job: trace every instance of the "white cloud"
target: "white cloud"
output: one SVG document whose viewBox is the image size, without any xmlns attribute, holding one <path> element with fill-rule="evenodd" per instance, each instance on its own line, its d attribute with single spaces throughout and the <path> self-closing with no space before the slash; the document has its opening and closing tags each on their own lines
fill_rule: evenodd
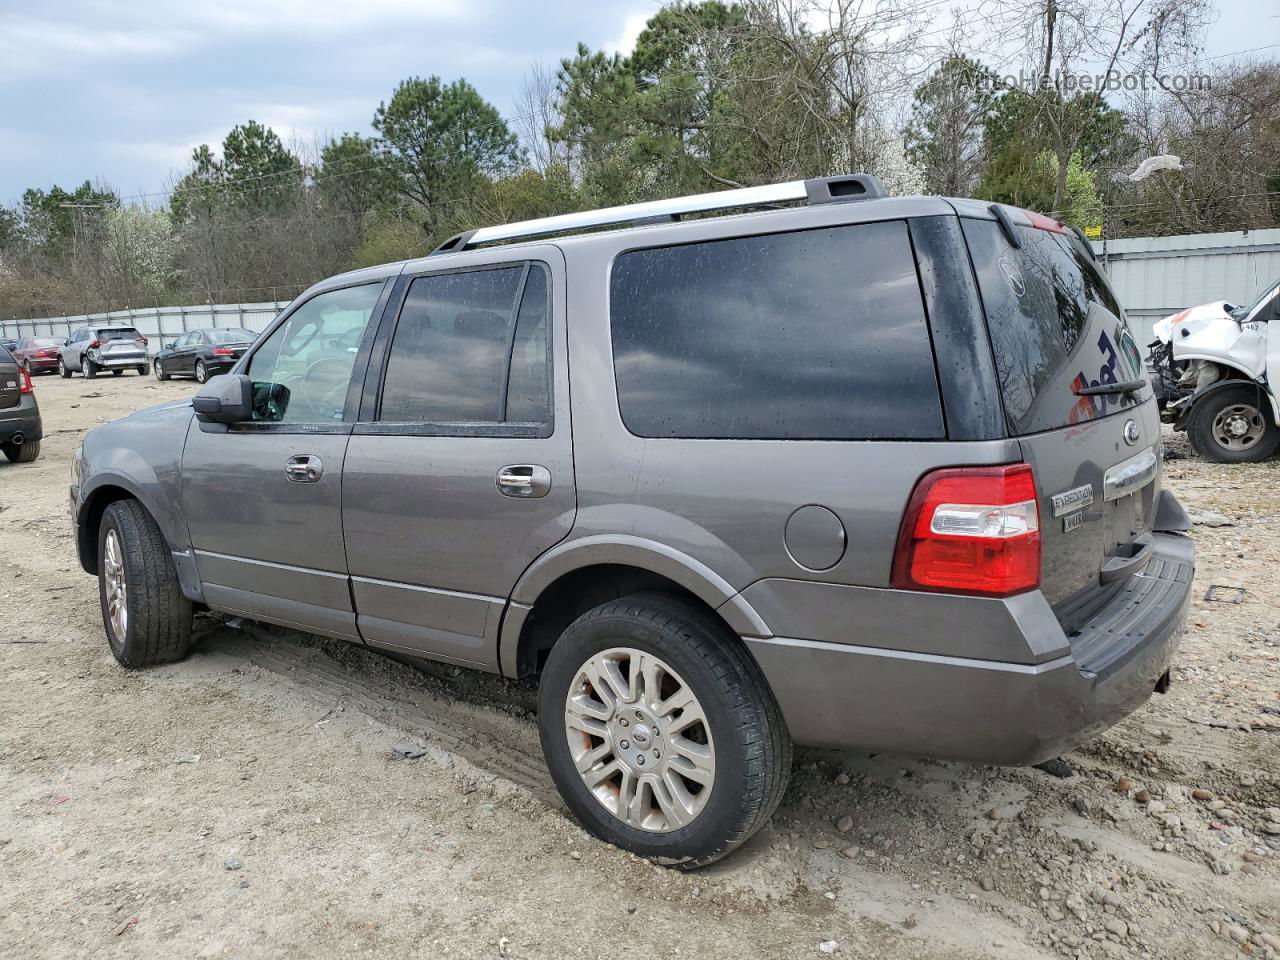
<svg viewBox="0 0 1280 960">
<path fill-rule="evenodd" d="M 616 39 L 605 43 L 604 50 L 609 53 L 619 53 L 625 56 L 629 55 L 633 52 L 639 37 L 653 13 L 639 12 L 627 14 L 620 36 Z"/>
</svg>

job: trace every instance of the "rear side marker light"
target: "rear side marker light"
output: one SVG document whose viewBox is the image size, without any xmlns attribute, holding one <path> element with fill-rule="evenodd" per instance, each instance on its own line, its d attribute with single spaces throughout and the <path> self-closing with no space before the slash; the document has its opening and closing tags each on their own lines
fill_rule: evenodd
<svg viewBox="0 0 1280 960">
<path fill-rule="evenodd" d="M 892 584 L 896 589 L 1003 596 L 1037 588 L 1040 581 L 1041 549 L 1038 504 L 1034 475 L 1028 464 L 994 467 L 948 468 L 927 473 L 916 486 L 903 519 L 893 565 Z"/>
</svg>

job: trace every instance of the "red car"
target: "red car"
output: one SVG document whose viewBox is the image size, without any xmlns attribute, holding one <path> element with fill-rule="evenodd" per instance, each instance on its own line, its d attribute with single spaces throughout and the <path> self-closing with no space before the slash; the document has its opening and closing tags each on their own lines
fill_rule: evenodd
<svg viewBox="0 0 1280 960">
<path fill-rule="evenodd" d="M 59 354 L 58 349 L 62 344 L 62 340 L 51 337 L 29 337 L 21 340 L 17 348 L 12 351 L 15 360 L 30 374 L 41 372 L 53 372 L 57 370 Z"/>
</svg>

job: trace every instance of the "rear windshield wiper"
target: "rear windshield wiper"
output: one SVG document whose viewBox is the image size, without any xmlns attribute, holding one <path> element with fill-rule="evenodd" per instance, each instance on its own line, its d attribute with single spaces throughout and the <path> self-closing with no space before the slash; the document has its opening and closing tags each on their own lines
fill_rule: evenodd
<svg viewBox="0 0 1280 960">
<path fill-rule="evenodd" d="M 1132 394 L 1137 392 L 1147 385 L 1147 380 L 1133 380 L 1079 388 L 1073 390 L 1076 396 L 1085 396 L 1125 394 Z"/>
</svg>

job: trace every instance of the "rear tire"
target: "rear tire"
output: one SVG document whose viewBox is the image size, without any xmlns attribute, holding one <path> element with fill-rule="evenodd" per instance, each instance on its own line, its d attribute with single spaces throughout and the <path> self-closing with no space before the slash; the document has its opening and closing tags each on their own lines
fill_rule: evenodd
<svg viewBox="0 0 1280 960">
<path fill-rule="evenodd" d="M 207 368 L 202 360 L 197 360 L 194 367 L 194 375 L 197 382 L 203 384 L 207 382 L 208 378 Z"/>
<path fill-rule="evenodd" d="M 113 369 L 111 372 L 113 376 L 121 376 L 123 372 L 123 369 Z"/>
<path fill-rule="evenodd" d="M 150 373 L 149 364 L 143 364 L 137 368 L 137 372 L 139 376 L 146 376 Z"/>
<path fill-rule="evenodd" d="M 35 461 L 39 457 L 40 449 L 40 441 L 29 441 L 19 445 L 7 443 L 0 446 L 6 458 L 10 461 L 16 463 L 27 463 Z"/>
<path fill-rule="evenodd" d="M 95 378 L 98 372 L 98 368 L 94 361 L 86 355 L 81 359 L 81 371 L 84 379 L 91 379 Z"/>
<path fill-rule="evenodd" d="M 550 772 L 565 802 L 583 825 L 599 839 L 665 864 L 691 869 L 710 864 L 734 850 L 767 822 L 783 796 L 790 773 L 792 743 L 783 718 L 763 675 L 740 641 L 712 613 L 683 598 L 662 594 L 635 594 L 597 606 L 570 624 L 552 649 L 540 682 L 538 719 L 541 742 Z M 666 706 L 678 697 L 688 698 L 685 706 Z M 606 682 L 617 671 L 621 688 Z"/>
<path fill-rule="evenodd" d="M 104 512 L 99 531 L 98 545 L 100 604 L 109 646 L 117 661 L 126 668 L 136 669 L 183 659 L 189 650 L 192 621 L 192 604 L 182 593 L 169 547 L 153 518 L 137 500 L 126 499 L 112 503 Z"/>
<path fill-rule="evenodd" d="M 1259 462 L 1268 458 L 1280 447 L 1280 430 L 1273 420 L 1264 388 L 1243 383 L 1239 386 L 1219 389 L 1195 405 L 1188 428 L 1188 436 L 1195 451 L 1207 459 L 1222 463 Z"/>
</svg>

